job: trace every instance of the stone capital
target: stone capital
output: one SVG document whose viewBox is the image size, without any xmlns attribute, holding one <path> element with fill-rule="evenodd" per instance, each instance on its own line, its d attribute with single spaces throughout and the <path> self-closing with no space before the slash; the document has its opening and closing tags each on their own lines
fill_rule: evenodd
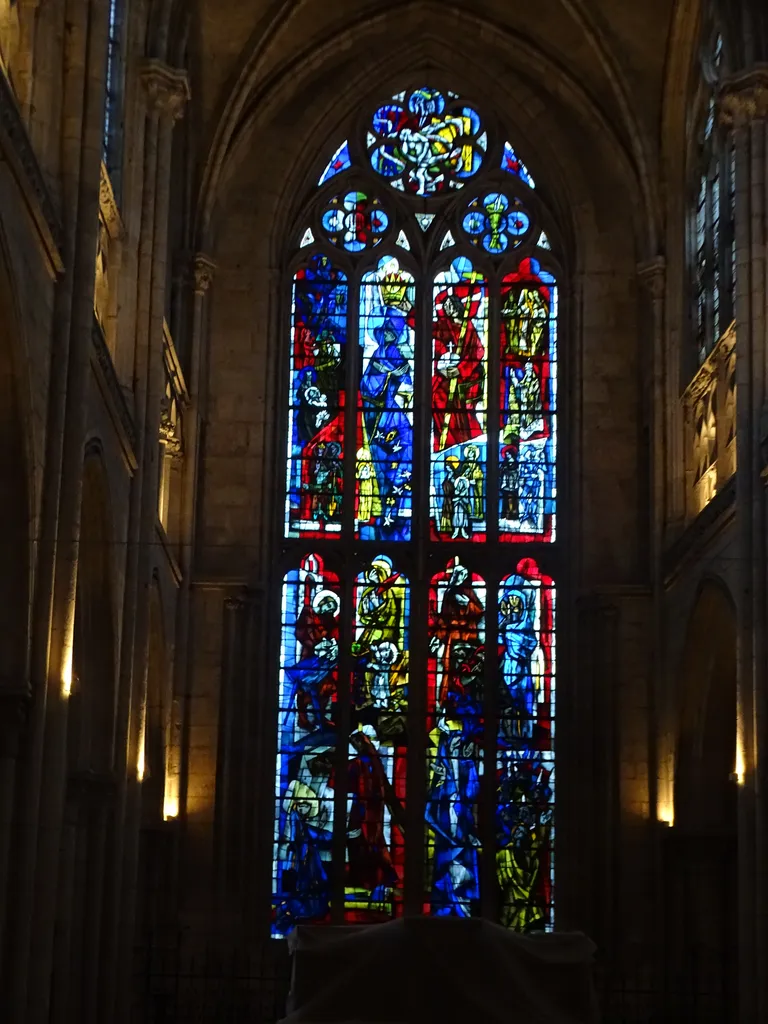
<svg viewBox="0 0 768 1024">
<path fill-rule="evenodd" d="M 193 268 L 195 293 L 199 295 L 205 295 L 211 286 L 216 268 L 216 264 L 208 257 L 202 253 L 197 253 L 194 258 Z"/>
<path fill-rule="evenodd" d="M 141 79 L 146 93 L 148 109 L 161 115 L 168 117 L 174 122 L 182 118 L 191 95 L 187 72 L 182 69 L 175 69 L 159 60 L 151 58 L 145 60 L 141 68 Z"/>
<path fill-rule="evenodd" d="M 719 121 L 725 128 L 736 129 L 748 126 L 752 121 L 768 119 L 768 65 L 759 65 L 752 69 L 732 76 L 724 82 L 719 92 L 717 101 Z"/>
<path fill-rule="evenodd" d="M 654 300 L 661 300 L 664 296 L 666 281 L 666 261 L 664 256 L 659 255 L 648 261 L 638 264 L 637 269 L 639 281 L 643 287 Z"/>
</svg>

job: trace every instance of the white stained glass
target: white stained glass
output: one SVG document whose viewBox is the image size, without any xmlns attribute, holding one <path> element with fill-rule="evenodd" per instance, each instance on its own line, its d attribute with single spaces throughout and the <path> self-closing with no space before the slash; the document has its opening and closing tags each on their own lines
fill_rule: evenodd
<svg viewBox="0 0 768 1024">
<path fill-rule="evenodd" d="M 431 225 L 435 217 L 435 214 L 427 213 L 416 213 L 415 217 L 422 231 L 426 232 Z"/>
<path fill-rule="evenodd" d="M 405 232 L 401 230 L 397 238 L 396 243 L 399 246 L 408 251 L 410 251 L 411 247 Z"/>
<path fill-rule="evenodd" d="M 455 245 L 455 240 L 452 234 L 449 229 L 443 239 L 440 247 L 440 251 L 443 251 Z"/>
<path fill-rule="evenodd" d="M 551 250 L 551 245 L 549 241 L 548 237 L 545 232 L 542 232 L 537 243 L 539 247 L 549 250 Z"/>
<path fill-rule="evenodd" d="M 311 228 L 307 228 L 301 240 L 300 247 L 305 247 L 311 244 L 315 241 L 314 235 Z"/>
</svg>

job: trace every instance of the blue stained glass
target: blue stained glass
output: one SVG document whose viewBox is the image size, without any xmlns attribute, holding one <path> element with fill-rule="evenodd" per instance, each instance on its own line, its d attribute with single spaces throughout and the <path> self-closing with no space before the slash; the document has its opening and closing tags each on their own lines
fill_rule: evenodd
<svg viewBox="0 0 768 1024">
<path fill-rule="evenodd" d="M 344 917 L 348 921 L 382 921 L 403 913 L 405 799 L 407 752 L 406 716 L 408 707 L 410 587 L 407 579 L 386 555 L 378 554 L 356 578 L 354 637 L 351 650 L 354 666 L 351 683 L 352 705 L 348 769 L 348 806 Z"/>
<path fill-rule="evenodd" d="M 502 580 L 499 592 L 499 720 L 496 773 L 497 789 L 496 821 L 497 855 L 497 877 L 501 909 L 501 924 L 524 933 L 552 927 L 553 886 L 554 877 L 553 858 L 555 663 L 555 591 L 553 581 L 541 573 L 533 558 L 520 561 L 516 572 Z"/>
<path fill-rule="evenodd" d="M 348 141 L 344 141 L 334 154 L 317 183 L 319 187 L 331 178 L 347 169 L 351 166 L 351 161 L 349 152 Z"/>
<path fill-rule="evenodd" d="M 352 252 L 359 252 L 378 245 L 387 230 L 390 221 L 377 198 L 369 199 L 365 193 L 357 191 L 333 198 L 320 220 L 331 242 Z"/>
<path fill-rule="evenodd" d="M 480 199 L 476 198 L 470 204 L 463 220 L 463 226 L 474 245 L 481 245 L 490 254 L 503 254 L 512 245 L 518 245 L 530 228 L 530 219 L 519 200 L 515 198 L 510 205 L 509 199 L 501 193 L 493 192 Z"/>
<path fill-rule="evenodd" d="M 415 287 L 412 275 L 401 269 L 397 259 L 387 256 L 380 261 L 376 270 L 363 276 L 360 291 L 360 338 L 362 369 L 358 398 L 356 475 L 357 485 L 356 513 L 357 535 L 364 540 L 388 540 L 405 541 L 411 538 L 412 508 L 414 356 L 415 346 Z"/>
<path fill-rule="evenodd" d="M 316 255 L 294 276 L 289 396 L 289 418 L 285 520 L 285 534 L 290 538 L 340 534 L 343 502 L 343 471 L 345 380 L 348 288 L 345 275 L 324 255 Z"/>
<path fill-rule="evenodd" d="M 502 161 L 502 169 L 516 176 L 532 189 L 536 187 L 533 179 L 526 166 L 518 156 L 510 143 L 506 141 Z"/>
<path fill-rule="evenodd" d="M 432 578 L 429 599 L 429 655 L 427 679 L 428 742 L 426 818 L 427 826 L 426 868 L 432 915 L 469 917 L 480 913 L 480 865 L 481 847 L 478 825 L 478 804 L 482 771 L 483 721 L 483 678 L 485 662 L 485 624 L 486 586 L 482 578 L 469 572 L 457 557 L 449 562 L 445 571 Z"/>
<path fill-rule="evenodd" d="M 283 580 L 275 808 L 272 935 L 284 937 L 299 923 L 328 921 L 331 898 L 330 874 L 334 812 L 333 771 L 337 745 L 337 719 L 336 715 L 340 600 L 338 576 L 326 571 L 322 559 L 312 554 L 303 559 L 299 569 L 290 571 Z"/>
<path fill-rule="evenodd" d="M 458 187 L 480 169 L 487 142 L 478 111 L 450 94 L 446 97 L 438 90 L 425 87 L 412 91 L 403 100 L 399 95 L 377 109 L 373 116 L 368 139 L 369 155 L 373 169 L 389 180 L 393 187 L 423 196 L 440 193 L 451 187 Z"/>
<path fill-rule="evenodd" d="M 550 542 L 555 539 L 556 515 L 557 397 L 557 351 L 558 293 L 554 277 L 534 259 L 523 259 L 517 270 L 504 278 L 501 291 L 499 485 L 499 534 L 502 541 L 519 542 L 532 540 Z"/>
</svg>

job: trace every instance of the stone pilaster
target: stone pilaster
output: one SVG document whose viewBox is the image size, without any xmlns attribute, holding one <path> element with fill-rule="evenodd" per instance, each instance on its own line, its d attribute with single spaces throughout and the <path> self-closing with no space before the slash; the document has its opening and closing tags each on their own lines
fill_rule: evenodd
<svg viewBox="0 0 768 1024">
<path fill-rule="evenodd" d="M 768 1009 L 768 988 L 761 968 L 768 945 L 768 890 L 764 879 L 768 753 L 765 736 L 768 720 L 766 661 L 766 500 L 762 472 L 761 421 L 767 395 L 765 338 L 768 295 L 766 288 L 766 172 L 768 117 L 768 67 L 755 67 L 726 79 L 717 98 L 720 123 L 732 134 L 736 158 L 736 304 L 736 354 L 737 520 L 739 551 L 738 617 L 739 621 L 737 730 L 741 762 L 739 804 L 739 921 L 740 1021 L 764 1019 Z"/>
</svg>

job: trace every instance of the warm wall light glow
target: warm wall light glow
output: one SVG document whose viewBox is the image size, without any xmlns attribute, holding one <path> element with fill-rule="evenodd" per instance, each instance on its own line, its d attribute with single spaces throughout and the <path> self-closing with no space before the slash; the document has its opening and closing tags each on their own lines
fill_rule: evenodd
<svg viewBox="0 0 768 1024">
<path fill-rule="evenodd" d="M 177 775 L 167 774 L 165 782 L 165 788 L 163 812 L 164 820 L 168 821 L 179 817 L 179 779 Z"/>
<path fill-rule="evenodd" d="M 735 765 L 734 773 L 736 782 L 740 785 L 744 785 L 745 775 L 745 761 L 743 745 L 743 739 L 739 730 L 737 737 L 737 743 Z"/>
<path fill-rule="evenodd" d="M 734 770 L 734 778 L 739 786 L 744 785 L 746 772 L 745 735 L 744 714 L 740 703 L 737 704 L 736 725 L 736 748 Z"/>
<path fill-rule="evenodd" d="M 137 780 L 142 783 L 145 777 L 146 765 L 146 711 L 144 708 L 142 712 L 138 746 L 137 763 Z"/>
<path fill-rule="evenodd" d="M 659 822 L 670 827 L 674 826 L 674 807 L 671 802 L 667 803 L 658 803 L 657 816 Z"/>
<path fill-rule="evenodd" d="M 62 694 L 65 698 L 69 698 L 72 692 L 73 674 L 73 648 L 70 643 L 65 649 L 63 658 L 61 675 L 62 687 Z"/>
</svg>

